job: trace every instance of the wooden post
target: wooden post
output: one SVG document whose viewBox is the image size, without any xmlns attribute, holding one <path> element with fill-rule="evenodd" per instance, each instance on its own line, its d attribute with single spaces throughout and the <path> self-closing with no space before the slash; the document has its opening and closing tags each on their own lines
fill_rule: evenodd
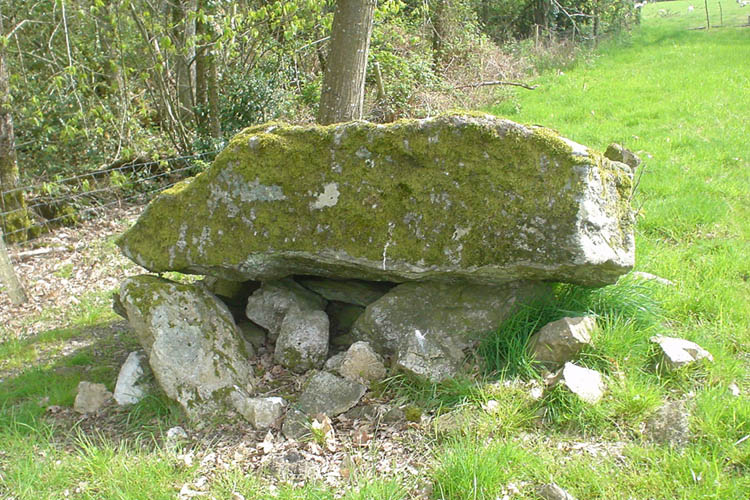
<svg viewBox="0 0 750 500">
<path fill-rule="evenodd" d="M 704 0 L 705 9 L 706 13 L 706 29 L 709 30 L 710 30 L 710 22 L 708 6 L 707 0 Z"/>
<path fill-rule="evenodd" d="M 0 228 L 0 277 L 7 288 L 11 301 L 15 305 L 19 305 L 24 303 L 28 300 L 25 292 L 13 269 L 5 244 L 2 228 Z"/>
<path fill-rule="evenodd" d="M 723 11 L 722 6 L 720 1 L 719 0 L 718 4 L 720 11 L 720 26 L 724 27 L 723 26 Z"/>
</svg>

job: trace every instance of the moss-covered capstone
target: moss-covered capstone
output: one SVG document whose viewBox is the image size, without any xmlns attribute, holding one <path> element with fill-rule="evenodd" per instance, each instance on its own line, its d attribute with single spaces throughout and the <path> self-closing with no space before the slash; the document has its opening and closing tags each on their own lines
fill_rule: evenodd
<svg viewBox="0 0 750 500">
<path fill-rule="evenodd" d="M 630 169 L 545 128 L 525 126 L 484 114 L 451 114 L 429 119 L 400 121 L 386 126 L 360 122 L 326 126 L 292 126 L 277 122 L 249 128 L 238 134 L 207 171 L 167 191 L 152 202 L 136 224 L 119 239 L 124 254 L 149 270 L 207 274 L 238 281 L 304 275 L 400 282 L 414 280 L 449 281 L 459 280 L 485 284 L 499 284 L 520 279 L 555 280 L 594 285 L 609 284 L 632 267 L 634 259 L 633 218 L 628 201 L 633 183 Z"/>
</svg>

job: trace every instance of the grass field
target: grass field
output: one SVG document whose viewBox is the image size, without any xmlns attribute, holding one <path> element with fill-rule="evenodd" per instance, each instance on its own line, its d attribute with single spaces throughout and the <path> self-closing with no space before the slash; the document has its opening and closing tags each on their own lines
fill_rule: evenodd
<svg viewBox="0 0 750 500">
<path fill-rule="evenodd" d="M 556 304 L 541 304 L 516 316 L 483 344 L 483 353 L 496 370 L 506 369 L 506 384 L 490 374 L 437 387 L 418 387 L 396 377 L 383 390 L 418 407 L 428 415 L 447 414 L 451 426 L 412 426 L 412 433 L 429 451 L 414 474 L 356 467 L 344 489 L 320 484 L 269 486 L 268 474 L 220 467 L 211 472 L 161 444 L 164 429 L 184 421 L 172 405 L 156 397 L 105 422 L 124 436 L 96 432 L 82 420 L 53 418 L 54 413 L 69 411 L 79 379 L 104 382 L 112 390 L 118 363 L 135 343 L 120 327 L 100 296 L 85 297 L 65 329 L 46 332 L 35 338 L 0 343 L 0 498 L 33 499 L 148 499 L 176 498 L 183 484 L 204 484 L 196 498 L 373 499 L 457 499 L 536 498 L 535 485 L 553 480 L 579 499 L 750 499 L 750 136 L 750 28 L 741 28 L 750 12 L 729 1 L 723 7 L 724 28 L 689 30 L 706 22 L 702 3 L 689 13 L 689 1 L 646 5 L 642 25 L 630 38 L 605 43 L 571 67 L 541 74 L 536 91 L 521 90 L 490 111 L 517 121 L 546 125 L 581 143 L 603 150 L 611 142 L 619 142 L 643 157 L 644 165 L 634 202 L 638 210 L 636 268 L 673 280 L 675 287 L 629 280 L 596 291 L 561 286 Z M 517 346 L 507 339 L 524 338 L 539 320 L 559 317 L 563 311 L 596 312 L 601 328 L 581 362 L 606 374 L 610 391 L 600 404 L 591 407 L 558 390 L 537 401 L 510 377 L 529 375 L 523 362 L 507 363 Z M 694 340 L 713 353 L 715 362 L 672 374 L 660 369 L 649 337 L 659 332 Z M 691 442 L 682 449 L 644 439 L 643 424 L 664 401 L 683 401 L 690 412 Z M 73 354 L 64 352 L 71 340 L 83 343 Z M 711 1 L 712 24 L 719 24 L 715 1 Z M 382 445 L 373 443 L 366 453 L 378 454 Z M 484 411 L 489 400 L 494 402 L 494 411 Z"/>
</svg>

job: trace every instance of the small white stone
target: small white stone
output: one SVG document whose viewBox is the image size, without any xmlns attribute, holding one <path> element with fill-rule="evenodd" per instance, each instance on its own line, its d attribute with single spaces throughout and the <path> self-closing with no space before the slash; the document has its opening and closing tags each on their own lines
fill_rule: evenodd
<svg viewBox="0 0 750 500">
<path fill-rule="evenodd" d="M 597 371 L 578 366 L 568 361 L 563 367 L 561 382 L 572 392 L 578 396 L 587 403 L 594 404 L 600 401 L 604 393 L 605 385 L 601 374 Z"/>
<path fill-rule="evenodd" d="M 180 426 L 176 426 L 167 430 L 165 438 L 165 444 L 167 448 L 176 448 L 182 443 L 188 441 L 188 436 L 185 430 Z M 191 466 L 192 464 L 192 456 L 186 460 L 186 465 Z"/>
<path fill-rule="evenodd" d="M 713 362 L 713 356 L 706 350 L 694 342 L 679 338 L 658 335 L 650 338 L 650 341 L 659 345 L 663 352 L 667 366 L 672 369 L 679 368 L 703 359 Z"/>
</svg>

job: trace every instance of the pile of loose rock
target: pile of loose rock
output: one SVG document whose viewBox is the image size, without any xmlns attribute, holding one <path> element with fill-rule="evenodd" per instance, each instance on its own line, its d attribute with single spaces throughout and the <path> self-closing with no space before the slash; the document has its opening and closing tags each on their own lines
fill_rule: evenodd
<svg viewBox="0 0 750 500">
<path fill-rule="evenodd" d="M 144 351 L 129 358 L 119 378 L 130 380 L 132 388 L 117 388 L 118 402 L 130 403 L 141 395 L 143 375 L 151 372 L 162 392 L 179 403 L 193 419 L 236 411 L 260 429 L 280 423 L 289 429 L 314 413 L 333 416 L 354 407 L 372 383 L 400 370 L 436 383 L 456 375 L 479 336 L 496 328 L 517 306 L 549 294 L 549 283 L 562 281 L 591 285 L 610 284 L 633 267 L 632 168 L 540 127 L 528 127 L 486 115 L 453 114 L 431 119 L 404 121 L 385 126 L 358 122 L 325 127 L 270 124 L 247 129 L 235 137 L 209 170 L 168 190 L 152 202 L 136 224 L 117 243 L 128 257 L 154 273 L 173 271 L 206 276 L 201 282 L 178 283 L 153 274 L 129 278 L 122 284 L 115 308 L 128 320 Z M 553 370 L 562 366 L 560 377 L 573 391 L 578 379 L 594 377 L 568 361 L 586 341 L 595 321 L 588 318 L 562 320 L 564 342 L 544 328 L 532 341 L 538 360 Z M 306 378 L 300 392 L 283 396 L 259 394 L 259 378 L 276 367 Z M 272 353 L 273 367 L 251 362 L 265 352 Z M 594 400 L 601 395 L 586 392 L 582 397 Z"/>
</svg>

